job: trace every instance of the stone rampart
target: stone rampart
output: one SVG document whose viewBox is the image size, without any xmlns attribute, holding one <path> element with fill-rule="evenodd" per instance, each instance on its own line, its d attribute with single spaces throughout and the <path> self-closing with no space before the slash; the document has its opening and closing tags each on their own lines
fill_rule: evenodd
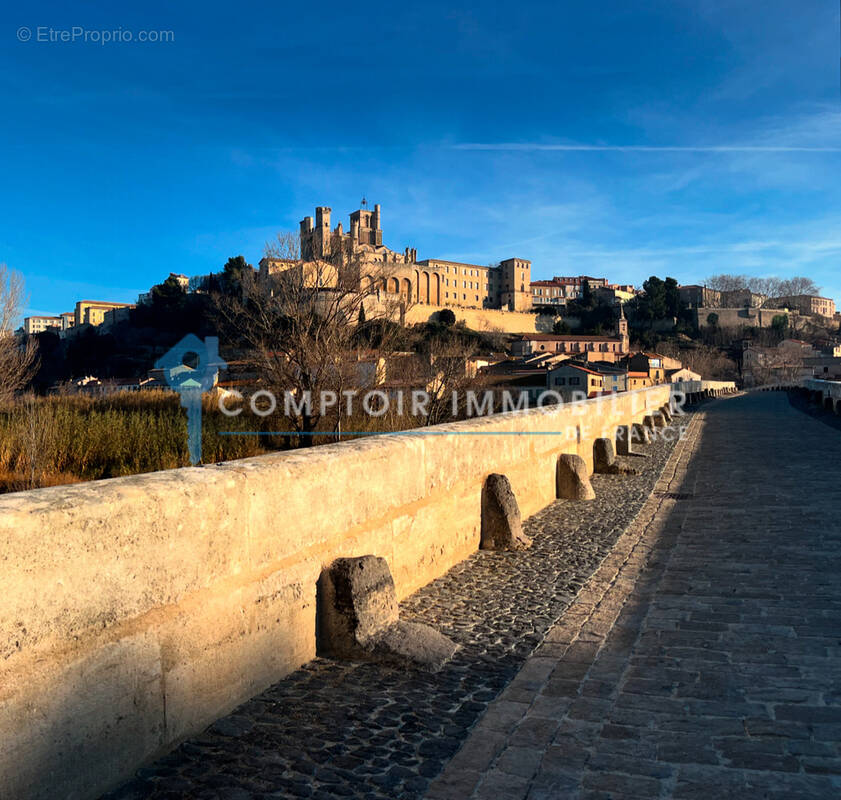
<svg viewBox="0 0 841 800">
<path fill-rule="evenodd" d="M 416 304 L 407 309 L 404 321 L 409 324 L 425 322 L 436 319 L 438 312 L 446 308 L 453 312 L 457 321 L 462 321 L 470 329 L 480 331 L 496 331 L 506 333 L 552 333 L 555 317 L 550 314 L 542 314 L 492 309 L 484 309 L 453 306 L 439 306 L 427 304 Z"/>
</svg>

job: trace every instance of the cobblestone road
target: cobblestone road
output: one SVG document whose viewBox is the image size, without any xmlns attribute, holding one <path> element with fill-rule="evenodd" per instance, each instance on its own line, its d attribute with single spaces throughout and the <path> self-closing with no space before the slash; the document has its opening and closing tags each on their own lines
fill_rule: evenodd
<svg viewBox="0 0 841 800">
<path fill-rule="evenodd" d="M 693 422 L 690 440 L 639 516 L 504 693 L 489 707 L 464 745 L 427 792 L 427 800 L 582 798 L 838 798 L 841 790 L 841 434 L 790 406 L 784 393 L 762 393 L 714 402 Z"/>
<path fill-rule="evenodd" d="M 674 444 L 661 441 L 645 447 L 646 457 L 627 460 L 641 473 L 634 476 L 593 476 L 597 499 L 586 503 L 559 500 L 524 523 L 524 530 L 535 540 L 530 550 L 512 553 L 478 552 L 400 604 L 402 618 L 432 624 L 462 645 L 454 659 L 437 675 L 379 665 L 342 663 L 319 659 L 300 669 L 152 766 L 140 770 L 137 778 L 110 796 L 119 800 L 217 798 L 236 800 L 298 797 L 419 798 L 459 747 L 480 715 L 509 683 L 640 510 L 668 461 Z"/>
</svg>

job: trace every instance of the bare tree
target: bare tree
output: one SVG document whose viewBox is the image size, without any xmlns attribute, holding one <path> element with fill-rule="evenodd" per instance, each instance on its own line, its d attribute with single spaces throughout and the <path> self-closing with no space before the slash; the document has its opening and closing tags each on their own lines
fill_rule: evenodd
<svg viewBox="0 0 841 800">
<path fill-rule="evenodd" d="M 805 360 L 803 351 L 796 348 L 778 346 L 774 347 L 755 346 L 746 349 L 743 358 L 743 371 L 747 385 L 757 386 L 787 384 L 795 382 L 804 376 Z"/>
<path fill-rule="evenodd" d="M 327 425 L 328 430 L 340 435 L 344 392 L 357 392 L 371 384 L 371 377 L 361 368 L 357 353 L 374 349 L 389 352 L 396 319 L 401 319 L 412 299 L 406 276 L 399 276 L 400 263 L 365 260 L 365 254 L 354 254 L 337 247 L 329 257 L 308 263 L 296 258 L 299 250 L 295 234 L 283 234 L 267 246 L 259 275 L 252 273 L 244 275 L 241 296 L 219 296 L 217 305 L 233 339 L 238 339 L 261 387 L 270 390 L 304 446 L 311 444 L 313 434 Z"/>
<path fill-rule="evenodd" d="M 475 416 L 489 414 L 493 411 L 492 396 L 488 396 L 490 404 L 486 404 L 486 399 L 482 392 L 489 384 L 488 377 L 472 368 L 470 360 L 474 354 L 474 348 L 466 341 L 455 340 L 447 342 L 432 341 L 411 359 L 402 359 L 396 377 L 399 384 L 408 389 L 416 389 L 424 392 L 423 419 L 416 422 L 426 426 L 439 424 L 469 415 Z"/>
<path fill-rule="evenodd" d="M 811 279 L 803 276 L 796 276 L 789 279 L 781 280 L 778 288 L 779 294 L 775 296 L 817 295 L 820 293 L 820 287 Z"/>
<path fill-rule="evenodd" d="M 753 292 L 764 296 L 767 298 L 779 296 L 781 280 L 774 276 L 765 278 L 751 278 L 749 282 L 749 289 Z"/>
<path fill-rule="evenodd" d="M 705 281 L 705 284 L 708 288 L 719 291 L 724 292 L 736 291 L 748 288 L 750 279 L 747 275 L 725 274 L 719 274 L 708 277 Z"/>
<path fill-rule="evenodd" d="M 0 401 L 7 401 L 13 398 L 15 394 L 28 385 L 38 365 L 37 344 L 31 337 L 21 340 L 14 332 L 25 302 L 25 286 L 23 278 L 18 272 L 11 270 L 4 264 L 0 264 Z"/>
<path fill-rule="evenodd" d="M 705 285 L 709 288 L 723 292 L 731 292 L 745 290 L 771 298 L 799 295 L 817 295 L 821 289 L 812 279 L 802 276 L 797 276 L 787 279 L 782 279 L 776 276 L 762 277 L 725 273 L 708 277 L 705 281 Z"/>
<path fill-rule="evenodd" d="M 276 236 L 274 240 L 265 244 L 264 252 L 267 259 L 279 261 L 288 261 L 295 262 L 301 260 L 301 243 L 299 234 L 291 232 L 279 232 Z"/>
<path fill-rule="evenodd" d="M 675 342 L 657 342 L 657 352 L 677 359 L 687 368 L 701 375 L 702 379 L 713 380 L 719 379 L 726 380 L 735 380 L 738 376 L 738 370 L 736 362 L 730 358 L 720 348 L 699 344 L 691 348 L 680 349 Z"/>
</svg>

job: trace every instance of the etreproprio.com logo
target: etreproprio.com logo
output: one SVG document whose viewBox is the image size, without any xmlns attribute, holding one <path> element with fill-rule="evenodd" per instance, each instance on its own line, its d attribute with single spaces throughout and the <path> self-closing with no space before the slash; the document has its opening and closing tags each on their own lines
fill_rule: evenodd
<svg viewBox="0 0 841 800">
<path fill-rule="evenodd" d="M 173 43 L 176 37 L 173 30 L 144 30 L 136 31 L 120 27 L 109 29 L 96 29 L 75 25 L 68 28 L 55 28 L 51 26 L 20 26 L 16 32 L 16 38 L 20 43 L 73 44 L 96 44 L 101 46 L 119 44 L 146 44 Z"/>
</svg>

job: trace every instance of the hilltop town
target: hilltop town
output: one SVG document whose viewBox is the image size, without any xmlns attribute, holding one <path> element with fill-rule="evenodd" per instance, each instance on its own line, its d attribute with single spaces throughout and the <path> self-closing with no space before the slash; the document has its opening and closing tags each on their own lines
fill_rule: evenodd
<svg viewBox="0 0 841 800">
<path fill-rule="evenodd" d="M 298 233 L 282 237 L 283 248 L 268 248 L 255 270 L 240 256 L 219 273 L 189 277 L 175 272 L 130 303 L 80 299 L 72 312 L 25 317 L 20 335 L 38 338 L 46 365 L 39 380 L 40 388 L 98 392 L 167 387 L 150 364 L 186 327 L 172 326 L 172 308 L 186 302 L 192 312 L 181 316 L 207 333 L 211 328 L 211 297 L 241 290 L 246 271 L 261 285 L 287 285 L 294 274 L 314 291 L 358 294 L 365 318 L 389 317 L 408 329 L 435 330 L 448 326 L 475 333 L 473 351 L 465 354 L 465 371 L 485 373 L 491 381 L 537 396 L 541 390 L 580 387 L 590 395 L 623 391 L 663 382 L 710 378 L 737 379 L 748 386 L 792 377 L 833 377 L 841 374 L 841 349 L 837 335 L 841 319 L 833 300 L 808 292 L 810 282 L 799 279 L 761 287 L 766 293 L 738 283 L 737 276 L 718 276 L 713 285 L 682 285 L 653 277 L 639 287 L 585 274 L 532 280 L 532 262 L 526 258 L 512 255 L 490 266 L 435 258 L 420 259 L 414 246 L 395 251 L 384 244 L 382 208 L 364 204 L 350 214 L 348 230 L 331 222 L 332 208 L 322 206 L 301 220 Z M 345 357 L 366 365 L 383 359 L 358 344 Z M 406 364 L 406 354 L 390 353 L 386 362 Z M 222 385 L 237 383 L 236 375 L 221 375 Z M 342 269 L 353 272 L 352 286 L 341 275 Z M 380 381 L 388 380 L 386 368 L 377 372 Z"/>
</svg>

